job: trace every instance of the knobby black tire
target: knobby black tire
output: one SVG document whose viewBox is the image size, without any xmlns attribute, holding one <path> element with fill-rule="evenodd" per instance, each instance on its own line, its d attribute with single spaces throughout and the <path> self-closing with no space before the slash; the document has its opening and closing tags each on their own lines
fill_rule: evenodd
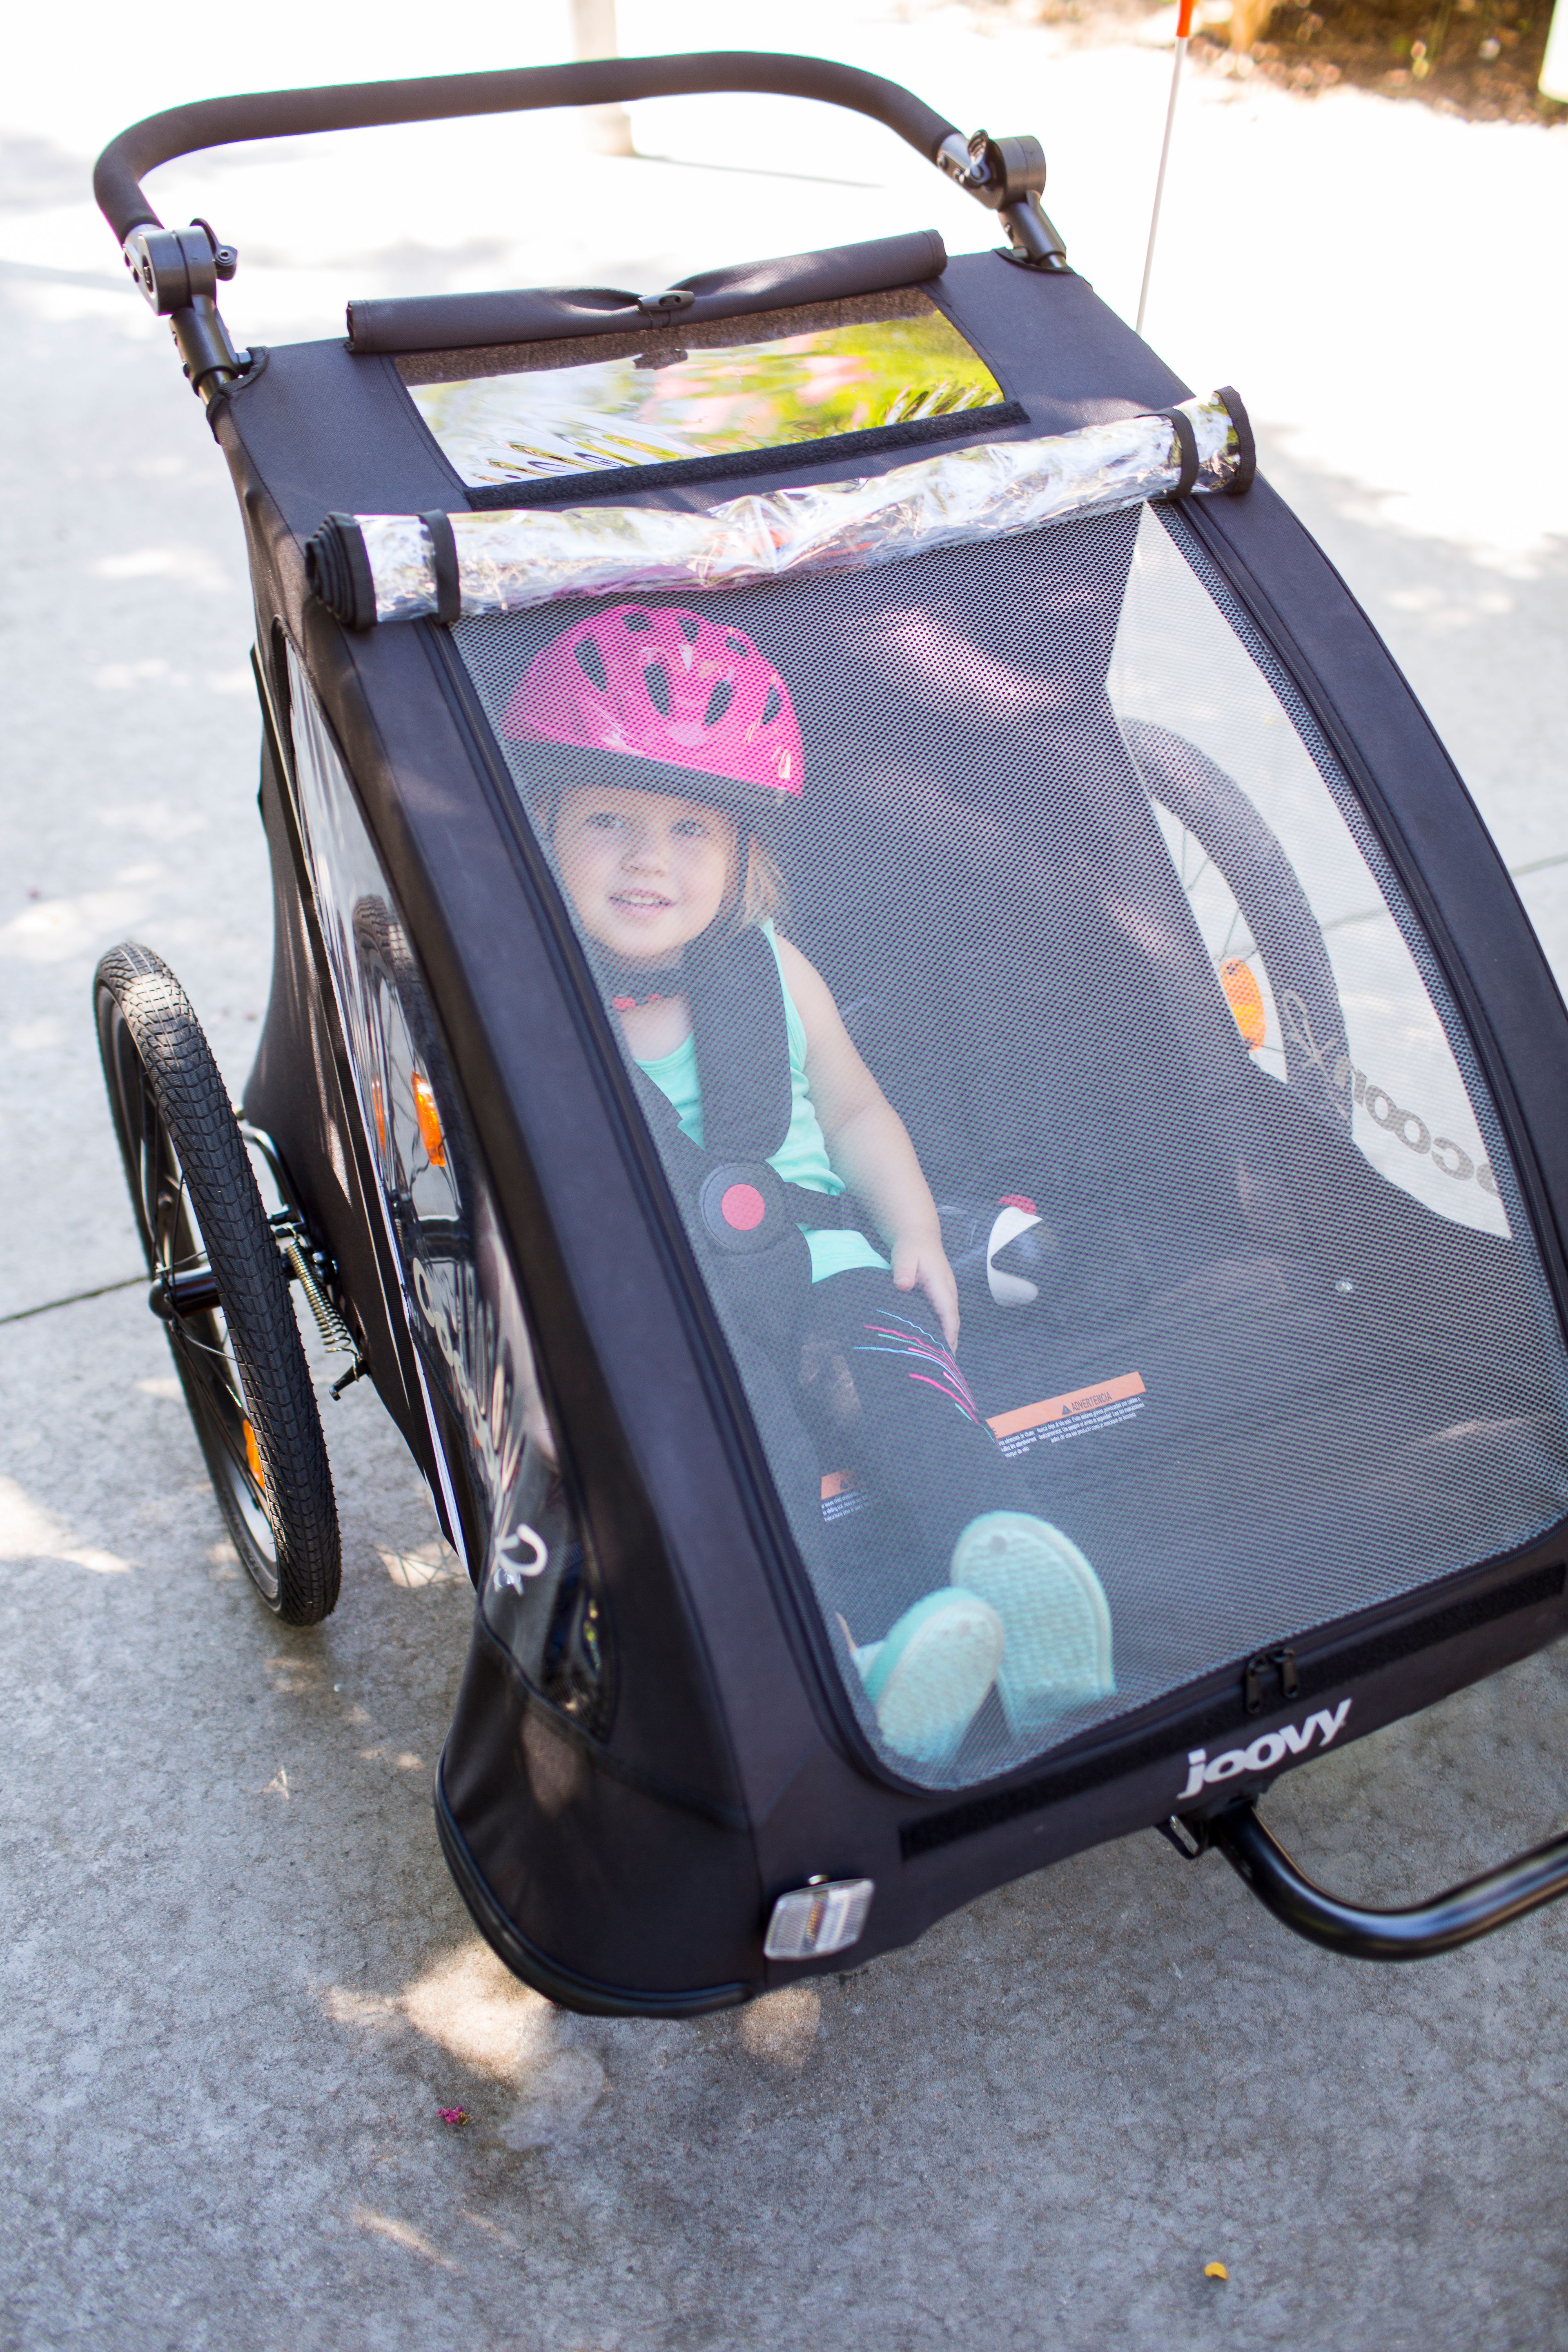
<svg viewBox="0 0 1568 2352">
<path fill-rule="evenodd" d="M 340 1534 L 324 1436 L 284 1269 L 234 1111 L 200 1024 L 173 972 L 151 950 L 128 942 L 105 954 L 95 975 L 94 1002 L 106 1086 L 150 1276 L 168 1273 L 174 1256 L 203 1246 L 216 1286 L 221 1309 L 169 1320 L 168 1339 L 221 1509 L 239 1558 L 269 1608 L 287 1623 L 320 1622 L 335 1606 L 342 1579 Z M 258 1482 L 242 1439 L 248 1420 L 262 1475 Z"/>
</svg>

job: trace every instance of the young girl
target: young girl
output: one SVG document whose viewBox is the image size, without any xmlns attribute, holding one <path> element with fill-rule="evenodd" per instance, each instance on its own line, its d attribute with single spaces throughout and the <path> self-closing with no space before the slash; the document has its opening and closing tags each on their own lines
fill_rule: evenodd
<svg viewBox="0 0 1568 2352">
<path fill-rule="evenodd" d="M 799 1385 L 802 1338 L 849 1369 L 858 1452 L 900 1528 L 900 1574 L 876 1579 L 884 1637 L 850 1649 L 888 1750 L 927 1772 L 946 1772 L 994 1683 L 1015 1739 L 1036 1738 L 1054 1718 L 1112 1691 L 1109 1608 L 1092 1568 L 1064 1535 L 1019 1506 L 1015 1479 L 956 1363 L 960 1309 L 934 1202 L 907 1131 L 857 1050 L 820 974 L 773 926 L 783 895 L 770 847 L 800 803 L 804 784 L 801 738 L 788 691 L 770 663 L 741 631 L 685 610 L 624 604 L 567 626 L 539 653 L 508 704 L 504 730 L 538 781 L 538 815 L 634 1062 L 670 1105 L 691 1143 L 704 1142 L 702 1087 L 693 1008 L 747 933 L 760 930 L 771 953 L 763 985 L 780 992 L 788 1056 L 787 1133 L 765 1163 L 783 1179 L 808 1254 L 796 1315 L 784 1317 L 776 1347 L 791 1387 Z M 723 1213 L 740 1231 L 765 1213 L 759 1187 L 738 1181 L 723 1192 Z M 829 1207 L 848 1190 L 883 1240 L 883 1252 Z M 761 1022 L 754 1054 L 765 1061 L 768 1031 Z"/>
</svg>

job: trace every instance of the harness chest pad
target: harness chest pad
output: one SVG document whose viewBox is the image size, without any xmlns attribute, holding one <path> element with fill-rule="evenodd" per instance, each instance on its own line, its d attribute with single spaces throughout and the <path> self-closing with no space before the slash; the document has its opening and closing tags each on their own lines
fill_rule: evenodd
<svg viewBox="0 0 1568 2352">
<path fill-rule="evenodd" d="M 719 1162 L 703 1180 L 698 1192 L 698 1211 L 706 1238 L 730 1255 L 749 1255 L 773 1247 L 793 1223 L 787 1188 L 775 1171 L 765 1160 Z"/>
</svg>

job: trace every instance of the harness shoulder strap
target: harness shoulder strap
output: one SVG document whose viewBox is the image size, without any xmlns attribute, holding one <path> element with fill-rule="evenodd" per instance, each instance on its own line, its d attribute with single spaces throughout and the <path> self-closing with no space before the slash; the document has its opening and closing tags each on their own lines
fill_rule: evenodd
<svg viewBox="0 0 1568 2352">
<path fill-rule="evenodd" d="M 712 948 L 688 954 L 685 976 L 691 1011 L 704 1138 L 700 1147 L 682 1131 L 674 1105 L 634 1063 L 637 1090 L 669 1175 L 697 1213 L 698 1225 L 727 1250 L 764 1251 L 791 1228 L 865 1230 L 861 1213 L 850 1194 L 832 1195 L 781 1179 L 769 1163 L 787 1139 L 793 1115 L 794 1095 L 784 982 L 773 947 L 759 928 L 748 927 Z"/>
<path fill-rule="evenodd" d="M 793 1087 L 783 982 L 773 949 L 762 929 L 749 925 L 710 951 L 691 957 L 689 982 L 706 1152 L 715 1160 L 766 1160 L 782 1149 L 788 1134 L 793 1112 Z"/>
</svg>

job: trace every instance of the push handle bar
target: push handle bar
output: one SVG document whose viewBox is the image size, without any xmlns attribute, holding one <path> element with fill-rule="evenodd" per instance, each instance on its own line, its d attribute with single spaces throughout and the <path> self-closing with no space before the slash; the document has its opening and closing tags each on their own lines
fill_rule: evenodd
<svg viewBox="0 0 1568 2352">
<path fill-rule="evenodd" d="M 1388 1911 L 1354 1906 L 1327 1893 L 1306 1876 L 1262 1822 L 1250 1801 L 1213 1816 L 1206 1824 L 1207 1842 L 1219 1849 L 1260 1901 L 1289 1928 L 1331 1951 L 1365 1959 L 1408 1960 L 1434 1956 L 1467 1944 L 1568 1893 L 1568 1833 L 1564 1833 L 1422 1905 Z"/>
<path fill-rule="evenodd" d="M 193 103 L 147 118 L 121 133 L 100 154 L 94 171 L 94 194 L 121 245 L 126 264 L 157 314 L 169 318 L 191 386 L 209 403 L 233 382 L 247 362 L 233 347 L 216 305 L 216 281 L 234 276 L 237 256 L 204 222 L 166 231 L 144 194 L 142 175 L 169 160 L 214 145 L 366 127 L 684 94 L 751 91 L 822 100 L 860 112 L 891 128 L 1001 219 L 1008 237 L 1007 257 L 1032 270 L 1065 270 L 1065 247 L 1037 201 L 1047 175 L 1043 151 L 1033 138 L 994 139 L 982 130 L 969 140 L 907 89 L 885 78 L 828 60 L 779 53 L 740 51 L 591 60 L 545 68 L 238 95 Z"/>
<path fill-rule="evenodd" d="M 124 131 L 102 152 L 94 172 L 94 195 L 121 244 L 138 226 L 162 226 L 140 184 L 142 174 L 168 161 L 211 146 L 247 141 L 545 108 L 588 106 L 670 95 L 753 92 L 826 101 L 865 114 L 898 133 L 931 162 L 940 163 L 948 141 L 967 163 L 967 145 L 951 123 L 903 87 L 883 77 L 835 62 L 796 55 L 739 51 L 591 60 L 539 68 L 246 94 L 195 102 L 151 116 Z"/>
</svg>

